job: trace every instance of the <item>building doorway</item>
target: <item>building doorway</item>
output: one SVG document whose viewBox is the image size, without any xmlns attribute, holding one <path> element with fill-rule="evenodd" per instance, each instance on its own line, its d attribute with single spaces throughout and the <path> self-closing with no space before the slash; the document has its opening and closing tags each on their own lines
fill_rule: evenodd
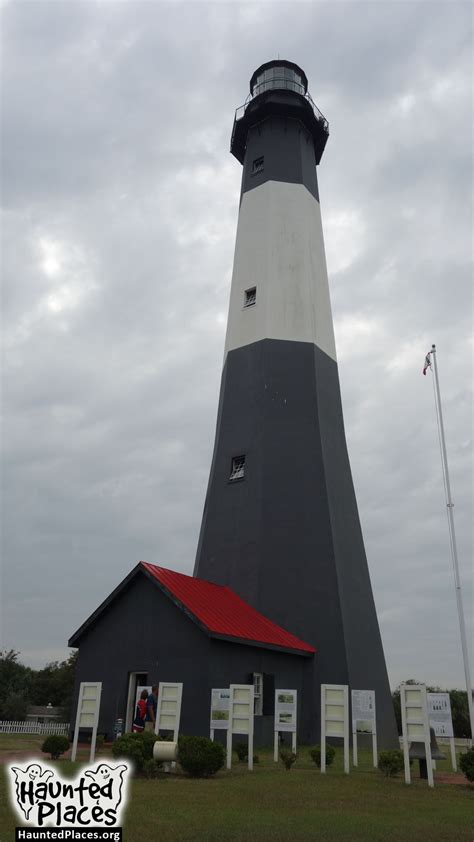
<svg viewBox="0 0 474 842">
<path fill-rule="evenodd" d="M 135 714 L 137 688 L 141 686 L 148 686 L 148 673 L 143 671 L 129 672 L 127 703 L 125 726 L 125 732 L 130 732 L 132 729 L 132 725 Z"/>
</svg>

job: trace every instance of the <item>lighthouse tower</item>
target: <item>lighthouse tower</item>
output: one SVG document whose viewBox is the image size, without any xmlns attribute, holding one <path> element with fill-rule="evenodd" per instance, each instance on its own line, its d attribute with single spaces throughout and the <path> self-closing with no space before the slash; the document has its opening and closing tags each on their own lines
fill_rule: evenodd
<svg viewBox="0 0 474 842">
<path fill-rule="evenodd" d="M 252 75 L 247 103 L 236 111 L 230 150 L 243 166 L 241 196 L 215 444 L 197 554 L 194 575 L 227 586 L 269 618 L 314 646 L 317 651 L 303 704 L 310 740 L 318 737 L 319 688 L 321 683 L 349 684 L 352 689 L 375 689 L 379 744 L 397 745 L 397 735 L 387 674 L 346 446 L 316 171 L 328 139 L 328 123 L 310 98 L 305 72 L 294 63 L 278 59 L 264 64 Z"/>
</svg>

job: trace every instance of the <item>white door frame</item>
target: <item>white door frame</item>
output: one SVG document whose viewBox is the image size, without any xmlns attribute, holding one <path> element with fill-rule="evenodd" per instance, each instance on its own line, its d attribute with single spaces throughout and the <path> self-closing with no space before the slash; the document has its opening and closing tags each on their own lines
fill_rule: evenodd
<svg viewBox="0 0 474 842">
<path fill-rule="evenodd" d="M 133 706 L 134 700 L 134 684 L 138 675 L 148 675 L 148 670 L 143 669 L 130 672 L 129 675 L 129 680 L 127 698 L 127 702 L 124 733 L 131 732 L 134 715 L 134 710 Z"/>
</svg>

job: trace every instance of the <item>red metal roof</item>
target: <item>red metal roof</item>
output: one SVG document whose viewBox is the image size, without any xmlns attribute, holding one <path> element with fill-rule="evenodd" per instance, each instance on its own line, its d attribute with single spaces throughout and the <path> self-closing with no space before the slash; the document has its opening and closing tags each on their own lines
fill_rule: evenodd
<svg viewBox="0 0 474 842">
<path fill-rule="evenodd" d="M 142 561 L 140 565 L 150 574 L 212 634 L 225 637 L 257 642 L 309 654 L 316 653 L 314 648 L 270 620 L 253 608 L 227 587 L 150 564 Z"/>
</svg>

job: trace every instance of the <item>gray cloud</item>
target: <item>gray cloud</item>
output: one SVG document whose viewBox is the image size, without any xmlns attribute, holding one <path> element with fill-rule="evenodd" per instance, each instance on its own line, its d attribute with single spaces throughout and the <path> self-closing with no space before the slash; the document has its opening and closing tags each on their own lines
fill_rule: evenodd
<svg viewBox="0 0 474 842">
<path fill-rule="evenodd" d="M 472 36 L 470 7 L 463 3 L 302 3 L 296 4 L 9 3 L 3 6 L 2 128 L 4 385 L 3 646 L 19 648 L 32 666 L 65 655 L 67 638 L 140 558 L 191 573 L 211 458 L 238 207 L 240 168 L 228 151 L 234 109 L 244 101 L 253 69 L 279 52 L 304 66 L 314 99 L 330 121 L 331 136 L 318 173 L 349 450 L 391 683 L 411 675 L 435 683 L 462 686 L 463 677 L 431 383 L 420 375 L 424 356 L 433 341 L 437 343 L 466 607 L 472 631 L 472 400 L 472 203 Z"/>
</svg>

